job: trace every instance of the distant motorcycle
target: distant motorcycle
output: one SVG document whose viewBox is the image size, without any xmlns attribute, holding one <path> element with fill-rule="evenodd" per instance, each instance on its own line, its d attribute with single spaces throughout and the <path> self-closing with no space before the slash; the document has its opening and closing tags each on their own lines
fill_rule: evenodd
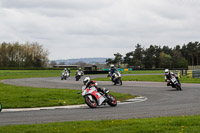
<svg viewBox="0 0 200 133">
<path fill-rule="evenodd" d="M 118 85 L 122 85 L 121 75 L 119 71 L 116 72 L 111 75 L 109 72 L 109 78 L 110 76 L 113 83 L 113 85 L 120 84 Z"/>
<path fill-rule="evenodd" d="M 79 82 L 79 80 L 83 75 L 83 73 L 79 71 L 80 72 L 77 72 L 75 77 L 77 82 L 78 80 Z"/>
<path fill-rule="evenodd" d="M 175 76 L 172 76 L 171 80 L 170 78 L 171 85 L 173 88 L 177 88 L 176 89 L 181 91 L 182 90 L 180 81 L 177 80 Z"/>
<path fill-rule="evenodd" d="M 98 92 L 96 88 L 94 87 L 86 88 L 84 85 L 82 88 L 82 95 L 84 98 L 87 105 L 91 108 L 96 108 L 98 106 L 105 105 L 107 104 L 113 107 L 115 107 L 117 105 L 117 101 L 115 97 L 107 93 L 108 94 L 103 94 L 102 92 Z M 80 93 L 81 92 L 77 93 L 80 94 Z"/>
<path fill-rule="evenodd" d="M 70 76 L 69 72 L 62 72 L 61 76 L 61 80 L 65 79 L 65 80 Z"/>
<path fill-rule="evenodd" d="M 0 102 L 0 113 L 2 110 L 2 104 Z"/>
</svg>

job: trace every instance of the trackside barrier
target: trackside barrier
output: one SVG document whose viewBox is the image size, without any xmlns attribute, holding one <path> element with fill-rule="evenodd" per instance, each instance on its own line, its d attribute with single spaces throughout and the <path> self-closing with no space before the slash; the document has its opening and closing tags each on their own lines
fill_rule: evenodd
<svg viewBox="0 0 200 133">
<path fill-rule="evenodd" d="M 188 66 L 188 69 L 191 70 L 200 70 L 200 65 L 196 66 Z"/>
<path fill-rule="evenodd" d="M 133 71 L 133 69 L 131 68 L 125 68 L 123 69 L 121 68 L 116 69 L 119 71 Z M 108 67 L 107 69 L 103 69 L 103 71 L 109 71 L 110 69 Z"/>
<path fill-rule="evenodd" d="M 193 70 L 192 74 L 193 76 L 193 78 L 200 78 L 200 70 Z"/>
<path fill-rule="evenodd" d="M 109 71 L 84 71 L 84 74 L 108 74 Z"/>
<path fill-rule="evenodd" d="M 193 74 L 192 70 L 188 70 L 187 73 L 187 77 L 189 78 L 193 78 Z"/>
<path fill-rule="evenodd" d="M 200 78 L 200 70 L 188 70 L 187 73 L 187 77 L 190 78 Z"/>
<path fill-rule="evenodd" d="M 182 77 L 183 73 L 183 71 L 181 70 L 174 70 L 173 73 L 176 74 L 180 79 Z"/>
</svg>

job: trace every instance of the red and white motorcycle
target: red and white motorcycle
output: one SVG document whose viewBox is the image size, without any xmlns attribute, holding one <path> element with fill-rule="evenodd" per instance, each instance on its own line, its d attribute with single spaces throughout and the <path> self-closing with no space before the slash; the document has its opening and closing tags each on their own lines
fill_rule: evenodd
<svg viewBox="0 0 200 133">
<path fill-rule="evenodd" d="M 87 105 L 91 108 L 96 108 L 97 106 L 106 105 L 106 103 L 111 106 L 114 107 L 117 105 L 117 101 L 115 97 L 107 93 L 108 94 L 103 94 L 102 92 L 98 92 L 96 88 L 94 87 L 86 88 L 86 86 L 83 86 L 82 89 L 82 95 L 84 98 Z"/>
</svg>

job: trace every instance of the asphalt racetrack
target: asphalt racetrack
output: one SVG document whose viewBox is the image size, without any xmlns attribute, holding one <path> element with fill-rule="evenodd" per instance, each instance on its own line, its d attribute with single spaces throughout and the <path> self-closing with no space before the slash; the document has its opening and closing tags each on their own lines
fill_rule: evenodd
<svg viewBox="0 0 200 133">
<path fill-rule="evenodd" d="M 176 91 L 176 88 L 167 87 L 166 83 L 152 82 L 141 82 L 133 81 L 135 82 L 128 81 L 124 81 L 122 86 L 117 85 L 117 86 L 112 85 L 111 81 L 98 81 L 99 87 L 104 87 L 109 89 L 110 91 L 122 93 L 129 93 L 133 95 L 137 95 L 142 96 L 147 98 L 147 100 L 142 102 L 138 102 L 134 103 L 130 102 L 126 104 L 120 104 L 116 107 L 111 107 L 107 105 L 92 109 L 86 106 L 77 108 L 67 108 L 51 109 L 47 109 L 27 111 L 1 112 L 0 115 L 0 126 L 4 125 L 27 124 L 45 123 L 52 122 L 74 121 L 85 120 L 92 120 L 115 119 L 143 118 L 149 117 L 170 116 L 174 116 L 193 115 L 200 114 L 200 84 L 186 84 L 182 83 L 182 91 Z M 12 79 L 0 81 L 6 84 L 10 84 L 14 85 L 25 86 L 39 87 L 46 88 L 58 88 L 81 89 L 83 76 L 80 81 L 75 81 L 75 77 L 70 77 L 69 79 L 61 81 L 59 77 L 50 77 L 46 78 L 38 78 L 16 79 Z M 101 77 L 106 75 L 99 75 L 97 76 L 90 76 L 93 77 Z"/>
</svg>

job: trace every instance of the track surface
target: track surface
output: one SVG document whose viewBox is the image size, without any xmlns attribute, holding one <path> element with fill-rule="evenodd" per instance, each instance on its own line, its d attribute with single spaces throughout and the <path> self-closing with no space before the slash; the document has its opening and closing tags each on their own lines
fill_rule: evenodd
<svg viewBox="0 0 200 133">
<path fill-rule="evenodd" d="M 183 91 L 177 91 L 173 88 L 166 86 L 166 83 L 148 82 L 136 82 L 124 81 L 122 86 L 114 86 L 109 82 L 98 81 L 100 87 L 105 87 L 112 91 L 116 92 L 125 93 L 129 93 L 133 95 L 137 95 L 144 96 L 148 98 L 148 100 L 143 102 L 137 103 L 123 104 L 116 107 L 103 106 L 95 109 L 90 109 L 89 107 L 85 107 L 68 109 L 62 109 L 46 110 L 34 111 L 12 112 L 0 112 L 0 126 L 4 125 L 25 124 L 41 123 L 54 122 L 69 121 L 88 120 L 116 119 L 141 118 L 149 117 L 168 116 L 174 116 L 191 115 L 200 114 L 200 84 L 182 84 Z M 74 77 L 70 77 L 70 79 L 63 81 L 60 80 L 60 77 L 52 77 L 48 78 L 35 78 L 3 80 L 4 83 L 9 84 L 24 86 L 28 86 L 48 88 L 60 88 L 81 89 L 82 84 L 82 80 L 78 81 L 74 81 Z M 105 76 L 104 74 L 99 76 Z"/>
</svg>

